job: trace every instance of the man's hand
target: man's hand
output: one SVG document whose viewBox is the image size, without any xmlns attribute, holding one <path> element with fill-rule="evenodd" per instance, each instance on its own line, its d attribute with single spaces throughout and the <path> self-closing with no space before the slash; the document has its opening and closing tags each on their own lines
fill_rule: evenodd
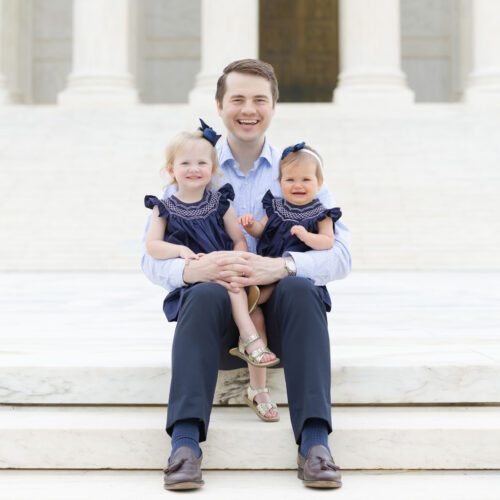
<svg viewBox="0 0 500 500">
<path fill-rule="evenodd" d="M 219 252 L 220 257 L 216 260 L 221 268 L 220 275 L 220 279 L 230 283 L 231 287 L 243 287 L 251 285 L 261 285 L 274 283 L 287 276 L 284 261 L 281 257 L 277 258 L 264 257 L 248 252 L 236 252 Z"/>
<path fill-rule="evenodd" d="M 248 264 L 248 255 L 254 255 L 247 252 L 228 251 L 210 252 L 199 259 L 192 261 L 189 266 L 185 266 L 183 274 L 183 281 L 187 284 L 192 284 L 198 282 L 214 282 L 224 286 L 228 291 L 239 292 L 240 287 L 247 285 L 234 283 L 231 279 L 235 276 L 248 276 L 251 270 Z M 232 266 L 225 268 L 224 263 L 220 263 L 221 259 L 227 259 L 222 262 L 229 262 Z M 224 269 L 226 271 L 223 276 Z"/>
</svg>

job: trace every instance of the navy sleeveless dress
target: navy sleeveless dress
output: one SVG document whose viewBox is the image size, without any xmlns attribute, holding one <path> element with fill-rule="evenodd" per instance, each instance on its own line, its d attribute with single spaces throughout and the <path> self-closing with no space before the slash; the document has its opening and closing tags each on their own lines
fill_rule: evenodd
<svg viewBox="0 0 500 500">
<path fill-rule="evenodd" d="M 215 192 L 205 191 L 201 200 L 194 203 L 184 203 L 173 195 L 166 199 L 159 199 L 155 196 L 147 195 L 144 200 L 145 206 L 151 209 L 157 206 L 159 210 L 159 216 L 167 219 L 167 229 L 163 240 L 167 242 L 186 246 L 196 253 L 208 253 L 221 250 L 232 250 L 234 244 L 224 227 L 223 217 L 229 208 L 230 200 L 234 200 L 234 192 L 231 184 L 226 184 Z M 164 300 L 163 309 L 168 321 L 176 321 L 183 296 L 192 285 L 172 290 Z"/>
<path fill-rule="evenodd" d="M 257 244 L 257 254 L 272 257 L 281 257 L 285 251 L 292 252 L 304 252 L 312 249 L 290 232 L 293 225 L 303 225 L 308 232 L 318 233 L 318 222 L 330 216 L 334 224 L 342 216 L 341 211 L 338 207 L 326 209 L 317 198 L 305 205 L 300 206 L 292 204 L 282 198 L 275 198 L 269 189 L 262 199 L 262 203 L 268 217 L 267 223 Z M 326 286 L 319 286 L 319 290 L 327 311 L 331 311 L 331 300 Z"/>
</svg>

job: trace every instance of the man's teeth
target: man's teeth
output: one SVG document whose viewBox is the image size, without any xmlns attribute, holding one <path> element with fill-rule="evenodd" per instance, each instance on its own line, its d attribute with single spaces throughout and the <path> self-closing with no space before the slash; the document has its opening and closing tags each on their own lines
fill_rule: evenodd
<svg viewBox="0 0 500 500">
<path fill-rule="evenodd" d="M 252 125 L 257 123 L 257 121 L 255 120 L 239 120 L 239 123 L 244 124 L 250 124 Z"/>
</svg>

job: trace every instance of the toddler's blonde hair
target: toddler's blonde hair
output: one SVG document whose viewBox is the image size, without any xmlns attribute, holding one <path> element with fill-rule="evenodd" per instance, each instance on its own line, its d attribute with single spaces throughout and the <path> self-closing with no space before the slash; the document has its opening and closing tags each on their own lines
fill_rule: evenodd
<svg viewBox="0 0 500 500">
<path fill-rule="evenodd" d="M 205 141 L 211 146 L 212 174 L 222 175 L 218 168 L 218 162 L 216 148 L 208 140 L 204 138 L 201 130 L 197 130 L 193 132 L 185 131 L 181 132 L 172 138 L 172 139 L 168 144 L 166 150 L 166 162 L 164 168 L 172 179 L 169 185 L 176 184 L 176 181 L 172 174 L 170 174 L 169 169 L 172 168 L 176 157 L 180 150 L 186 146 L 188 142 L 195 140 L 200 140 Z"/>
</svg>

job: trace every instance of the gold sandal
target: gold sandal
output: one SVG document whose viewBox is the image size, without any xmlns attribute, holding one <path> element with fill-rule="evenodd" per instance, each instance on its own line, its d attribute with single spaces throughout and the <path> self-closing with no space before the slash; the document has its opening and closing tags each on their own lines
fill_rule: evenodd
<svg viewBox="0 0 500 500">
<path fill-rule="evenodd" d="M 254 400 L 255 396 L 261 393 L 269 393 L 269 389 L 266 387 L 254 390 L 248 385 L 247 392 L 247 396 L 243 396 L 246 403 L 256 414 L 259 418 L 266 422 L 276 422 L 280 420 L 280 417 L 278 413 L 278 409 L 276 403 L 270 402 L 256 403 Z M 274 409 L 277 413 L 275 417 L 266 417 L 266 413 L 272 409 Z"/>
<path fill-rule="evenodd" d="M 266 362 L 260 362 L 265 353 L 273 354 L 268 347 L 264 347 L 256 349 L 248 354 L 245 352 L 246 347 L 255 341 L 261 338 L 258 333 L 252 335 L 244 342 L 240 336 L 238 342 L 238 347 L 231 348 L 229 351 L 230 354 L 239 358 L 257 367 L 269 367 L 277 365 L 280 361 L 279 358 Z"/>
<path fill-rule="evenodd" d="M 248 311 L 250 315 L 256 308 L 257 307 L 260 296 L 260 290 L 258 286 L 256 285 L 252 285 L 248 287 L 248 294 L 247 298 L 248 302 Z"/>
</svg>

